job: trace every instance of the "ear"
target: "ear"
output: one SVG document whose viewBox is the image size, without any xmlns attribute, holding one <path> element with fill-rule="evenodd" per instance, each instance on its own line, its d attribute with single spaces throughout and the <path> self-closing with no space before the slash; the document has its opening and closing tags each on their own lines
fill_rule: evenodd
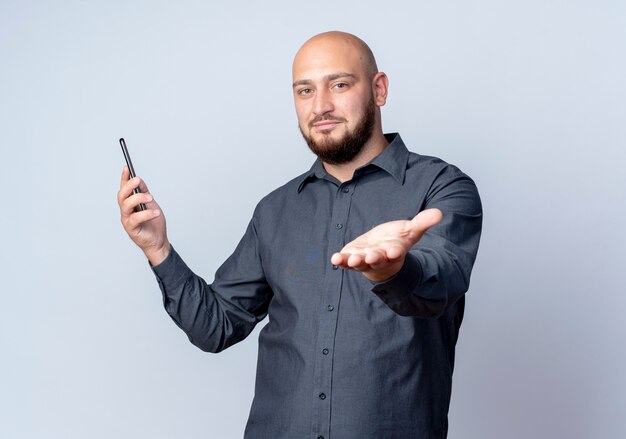
<svg viewBox="0 0 626 439">
<path fill-rule="evenodd" d="M 383 72 L 377 72 L 372 81 L 372 88 L 374 100 L 375 104 L 380 107 L 385 105 L 388 93 L 389 81 L 387 75 Z"/>
</svg>

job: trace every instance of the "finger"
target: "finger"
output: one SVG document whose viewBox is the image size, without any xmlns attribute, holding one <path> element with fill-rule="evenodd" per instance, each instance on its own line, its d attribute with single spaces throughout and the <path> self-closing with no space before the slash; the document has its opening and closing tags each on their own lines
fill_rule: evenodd
<svg viewBox="0 0 626 439">
<path fill-rule="evenodd" d="M 126 191 L 125 186 L 129 180 L 130 174 L 128 167 L 129 166 L 124 166 L 124 167 L 122 171 L 120 182 L 120 187 L 117 194 L 118 203 L 121 207 L 121 205 L 123 201 L 127 196 L 125 196 Z"/>
<path fill-rule="evenodd" d="M 365 261 L 373 271 L 384 269 L 396 263 L 406 256 L 406 249 L 399 245 L 394 245 L 387 248 L 373 251 L 366 256 Z"/>
<path fill-rule="evenodd" d="M 431 208 L 422 211 L 417 214 L 411 221 L 411 225 L 415 233 L 420 236 L 424 234 L 427 230 L 437 224 L 442 220 L 443 214 L 439 209 L 435 208 Z"/>
<path fill-rule="evenodd" d="M 364 262 L 371 266 L 382 264 L 388 261 L 387 256 L 382 250 L 377 249 L 368 252 L 365 256 Z"/>
<path fill-rule="evenodd" d="M 129 180 L 122 182 L 120 189 L 118 192 L 118 201 L 120 204 L 127 198 L 133 194 L 134 189 L 138 187 L 140 183 L 140 179 L 138 177 L 134 177 Z"/>
<path fill-rule="evenodd" d="M 151 194 L 145 193 L 137 193 L 139 194 L 134 194 L 123 201 L 120 207 L 121 213 L 122 211 L 122 216 L 128 216 L 134 213 L 137 207 L 141 204 L 147 204 L 152 202 L 153 198 Z"/>
<path fill-rule="evenodd" d="M 120 183 L 120 189 L 121 189 L 125 182 L 129 180 L 130 176 L 130 172 L 128 168 L 128 166 L 124 166 L 123 170 L 122 171 Z"/>
<path fill-rule="evenodd" d="M 343 253 L 338 252 L 333 254 L 331 258 L 331 262 L 333 265 L 340 266 L 346 268 L 348 268 L 347 263 L 349 255 L 344 253 Z"/>
<path fill-rule="evenodd" d="M 125 165 L 122 171 L 120 183 L 120 190 L 130 179 L 130 171 L 127 165 Z M 144 181 L 140 179 L 140 184 L 141 184 L 140 188 L 142 192 L 148 192 L 148 189 Z"/>
<path fill-rule="evenodd" d="M 366 270 L 370 268 L 368 264 L 365 261 L 365 255 L 361 254 L 356 254 L 356 253 L 350 255 L 347 262 L 348 267 L 354 269 L 358 271 L 361 271 Z"/>
<path fill-rule="evenodd" d="M 143 223 L 158 217 L 161 215 L 161 211 L 158 209 L 150 209 L 148 210 L 136 212 L 131 215 L 127 218 L 126 225 L 128 230 L 134 230 Z"/>
<path fill-rule="evenodd" d="M 134 193 L 135 189 L 139 188 L 141 193 L 149 193 L 147 186 L 143 180 L 137 176 L 125 182 L 118 193 L 118 202 L 120 205 L 129 197 Z"/>
<path fill-rule="evenodd" d="M 148 189 L 147 185 L 144 180 L 140 178 L 139 183 L 139 187 L 141 192 L 148 193 L 149 193 L 149 189 Z"/>
<path fill-rule="evenodd" d="M 137 207 L 141 204 L 150 204 L 151 206 L 156 203 L 151 203 L 154 201 L 151 194 L 141 193 L 137 193 L 139 194 L 134 194 L 124 200 L 122 205 L 120 207 L 122 214 L 129 215 L 139 210 L 141 210 Z"/>
<path fill-rule="evenodd" d="M 393 245 L 387 249 L 386 250 L 386 255 L 387 259 L 391 262 L 393 262 L 403 257 L 406 253 L 406 249 L 403 247 L 399 245 Z"/>
<path fill-rule="evenodd" d="M 363 264 L 364 257 L 363 255 L 347 253 L 342 253 L 338 252 L 333 254 L 331 258 L 331 263 L 334 265 L 339 266 L 345 269 L 360 269 L 367 268 L 367 264 Z"/>
</svg>

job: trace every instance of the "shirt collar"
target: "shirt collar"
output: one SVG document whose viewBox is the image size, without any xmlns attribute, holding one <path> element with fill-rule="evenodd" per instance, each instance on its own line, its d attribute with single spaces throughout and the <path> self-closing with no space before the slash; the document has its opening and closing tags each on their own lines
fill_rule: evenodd
<svg viewBox="0 0 626 439">
<path fill-rule="evenodd" d="M 387 172 L 400 184 L 404 184 L 407 163 L 409 156 L 409 152 L 398 133 L 385 134 L 386 139 L 389 143 L 385 149 L 369 163 L 356 170 L 355 176 L 359 175 L 361 171 L 372 166 L 375 166 Z M 309 170 L 300 177 L 298 187 L 299 193 L 309 181 L 316 178 L 319 179 L 326 177 L 327 173 L 323 165 L 322 161 L 318 158 Z"/>
<path fill-rule="evenodd" d="M 388 146 L 376 157 L 367 165 L 362 168 L 372 165 L 374 165 L 384 170 L 397 180 L 400 185 L 404 185 L 405 174 L 409 156 L 409 152 L 398 133 L 385 134 L 385 139 L 389 142 Z"/>
</svg>

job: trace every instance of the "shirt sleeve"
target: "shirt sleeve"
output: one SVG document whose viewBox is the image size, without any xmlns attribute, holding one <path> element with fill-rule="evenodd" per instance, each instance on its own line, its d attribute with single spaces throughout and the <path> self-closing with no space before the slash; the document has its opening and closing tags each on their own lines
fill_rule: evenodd
<svg viewBox="0 0 626 439">
<path fill-rule="evenodd" d="M 173 247 L 165 260 L 152 268 L 162 292 L 165 310 L 179 327 L 185 332 L 192 343 L 206 352 L 219 352 L 244 339 L 266 315 L 272 294 L 265 278 L 259 254 L 255 222 L 254 217 L 250 222 L 245 233 L 234 252 L 217 271 L 214 282 L 209 285 L 188 267 Z"/>
<path fill-rule="evenodd" d="M 468 290 L 471 271 L 477 254 L 482 226 L 482 208 L 480 198 L 474 182 L 454 166 L 448 164 L 437 176 L 430 188 L 423 209 L 432 208 L 439 208 L 443 215 L 442 221 L 427 231 L 406 256 L 404 265 L 398 273 L 389 280 L 375 284 L 372 289 L 388 306 L 400 315 L 434 318 L 440 316 Z"/>
</svg>

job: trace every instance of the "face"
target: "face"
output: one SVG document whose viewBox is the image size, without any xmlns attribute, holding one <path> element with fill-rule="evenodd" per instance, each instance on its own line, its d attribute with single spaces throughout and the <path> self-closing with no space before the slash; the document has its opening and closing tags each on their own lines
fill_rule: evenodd
<svg viewBox="0 0 626 439">
<path fill-rule="evenodd" d="M 293 92 L 300 131 L 312 151 L 326 163 L 335 164 L 347 163 L 357 155 L 371 136 L 376 123 L 376 103 L 373 95 L 371 73 L 367 71 L 358 55 L 358 51 L 345 42 L 323 40 L 305 44 L 296 57 L 293 68 Z"/>
<path fill-rule="evenodd" d="M 331 115 L 322 115 L 314 118 L 309 125 L 309 129 L 306 133 L 299 124 L 300 130 L 307 144 L 313 153 L 317 155 L 324 162 L 334 165 L 347 163 L 351 161 L 360 153 L 367 141 L 371 138 L 375 124 L 376 107 L 373 100 L 370 100 L 365 109 L 365 114 L 357 120 L 353 129 L 346 128 L 343 133 L 339 134 L 335 139 L 332 135 L 334 126 L 348 122 L 344 119 L 336 119 Z M 318 131 L 321 136 L 321 140 L 314 136 Z M 328 125 L 331 128 L 323 128 Z"/>
</svg>

